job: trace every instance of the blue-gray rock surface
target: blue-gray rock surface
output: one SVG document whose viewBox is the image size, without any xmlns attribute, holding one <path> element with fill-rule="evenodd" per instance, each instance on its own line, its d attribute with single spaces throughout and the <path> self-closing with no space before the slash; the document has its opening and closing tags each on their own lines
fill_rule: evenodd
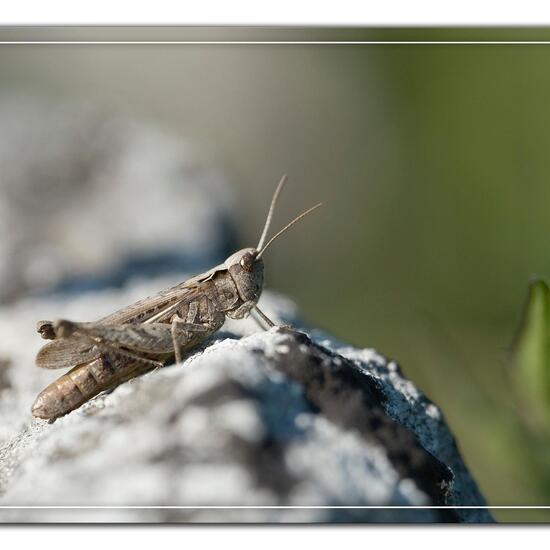
<svg viewBox="0 0 550 550">
<path fill-rule="evenodd" d="M 487 510 L 455 509 L 451 506 L 483 506 L 485 502 L 465 466 L 440 411 L 401 372 L 397 365 L 371 350 L 363 350 L 341 344 L 319 332 L 280 328 L 261 332 L 252 320 L 228 321 L 218 335 L 187 356 L 183 363 L 161 369 L 123 384 L 110 394 L 101 395 L 53 424 L 30 418 L 30 408 L 35 394 L 58 373 L 41 371 L 33 366 L 33 356 L 41 341 L 31 333 L 36 315 L 47 319 L 55 309 L 59 317 L 97 318 L 110 304 L 111 310 L 169 282 L 151 281 L 116 291 L 104 291 L 71 299 L 35 298 L 24 300 L 8 311 L 0 309 L 0 329 L 5 336 L 1 351 L 10 362 L 3 375 L 9 382 L 0 394 L 0 506 L 113 506 L 109 509 L 1 509 L 2 521 L 208 521 L 407 522 L 492 521 Z M 266 292 L 261 302 L 264 310 L 281 323 L 297 322 L 293 303 Z M 413 509 L 409 506 L 451 507 Z"/>
</svg>

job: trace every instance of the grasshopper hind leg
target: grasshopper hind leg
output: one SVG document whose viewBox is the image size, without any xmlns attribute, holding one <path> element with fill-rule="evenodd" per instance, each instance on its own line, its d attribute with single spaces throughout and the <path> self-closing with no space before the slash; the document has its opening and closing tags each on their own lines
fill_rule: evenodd
<svg viewBox="0 0 550 550">
<path fill-rule="evenodd" d="M 37 331 L 43 339 L 52 340 L 56 339 L 56 336 L 54 326 L 52 322 L 46 320 L 42 320 L 37 322 Z"/>
<path fill-rule="evenodd" d="M 121 348 L 115 345 L 111 345 L 104 341 L 102 341 L 95 344 L 98 349 L 102 352 L 108 356 L 110 354 L 115 354 L 128 359 L 147 365 L 152 368 L 161 368 L 165 366 L 163 362 L 154 360 Z"/>
</svg>

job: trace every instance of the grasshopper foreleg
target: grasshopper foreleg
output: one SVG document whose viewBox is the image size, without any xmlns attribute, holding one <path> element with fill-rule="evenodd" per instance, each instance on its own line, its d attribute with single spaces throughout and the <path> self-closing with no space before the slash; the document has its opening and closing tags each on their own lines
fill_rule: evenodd
<svg viewBox="0 0 550 550">
<path fill-rule="evenodd" d="M 276 324 L 272 321 L 261 311 L 257 305 L 252 309 L 252 312 L 254 312 L 267 324 L 269 328 L 276 326 Z M 256 322 L 261 325 L 258 320 L 259 319 L 255 318 Z"/>
</svg>

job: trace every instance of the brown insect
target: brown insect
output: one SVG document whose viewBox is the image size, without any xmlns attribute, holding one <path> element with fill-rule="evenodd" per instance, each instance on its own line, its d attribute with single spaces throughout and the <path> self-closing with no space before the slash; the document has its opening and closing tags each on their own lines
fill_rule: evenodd
<svg viewBox="0 0 550 550">
<path fill-rule="evenodd" d="M 285 175 L 279 183 L 273 196 L 264 227 L 257 247 L 242 249 L 228 257 L 225 262 L 206 272 L 126 307 L 94 323 L 77 323 L 65 320 L 37 322 L 37 330 L 44 339 L 52 340 L 40 349 L 36 358 L 37 366 L 48 369 L 67 368 L 72 369 L 46 387 L 38 396 L 32 408 L 34 416 L 52 421 L 68 413 L 102 392 L 110 390 L 132 378 L 175 361 L 181 362 L 183 351 L 188 351 L 222 327 L 226 317 L 241 319 L 253 312 L 270 327 L 275 325 L 257 306 L 263 287 L 264 266 L 262 256 L 272 242 L 298 221 L 321 205 L 320 203 L 300 214 L 265 243 L 277 199 L 287 180 Z"/>
</svg>

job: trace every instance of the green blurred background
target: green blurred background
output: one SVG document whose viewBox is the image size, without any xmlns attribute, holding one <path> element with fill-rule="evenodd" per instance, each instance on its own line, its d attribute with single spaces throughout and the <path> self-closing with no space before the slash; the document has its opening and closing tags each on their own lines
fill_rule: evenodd
<svg viewBox="0 0 550 550">
<path fill-rule="evenodd" d="M 241 195 L 239 229 L 243 244 L 255 245 L 271 193 L 282 173 L 289 173 L 290 183 L 276 215 L 275 227 L 300 210 L 322 199 L 325 207 L 273 247 L 266 259 L 269 287 L 293 297 L 309 322 L 361 347 L 373 347 L 397 360 L 407 375 L 441 406 L 473 474 L 491 505 L 550 505 L 550 480 L 547 439 L 527 428 L 513 387 L 509 352 L 530 276 L 550 274 L 550 45 L 397 44 L 359 45 L 6 45 L 0 46 L 0 90 L 30 93 L 66 101 L 89 102 L 149 120 L 168 131 L 192 138 L 224 171 Z M 546 39 L 550 34 L 546 29 L 516 30 L 280 29 L 45 29 L 2 31 L 3 39 L 142 40 L 467 40 Z M 550 520 L 547 512 L 494 511 L 498 519 Z"/>
</svg>

